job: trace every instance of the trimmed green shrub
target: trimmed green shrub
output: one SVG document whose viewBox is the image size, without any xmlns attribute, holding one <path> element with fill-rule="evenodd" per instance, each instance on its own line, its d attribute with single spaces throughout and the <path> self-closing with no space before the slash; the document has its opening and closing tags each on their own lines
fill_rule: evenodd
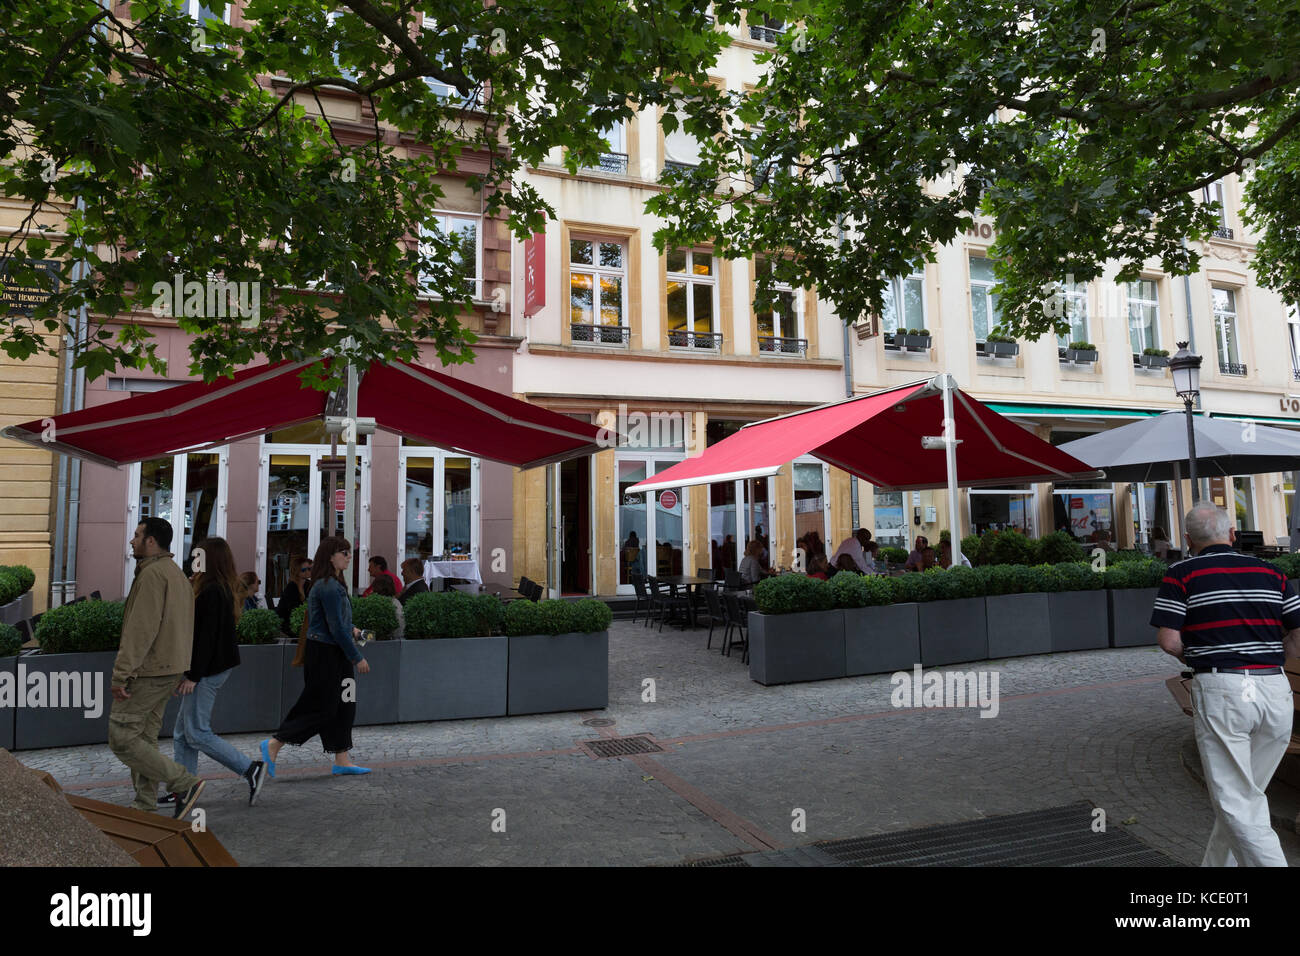
<svg viewBox="0 0 1300 956">
<path fill-rule="evenodd" d="M 1285 573 L 1288 578 L 1293 578 L 1300 577 L 1300 554 L 1290 553 L 1283 554 L 1271 560 L 1272 563 Z"/>
<path fill-rule="evenodd" d="M 1139 562 L 1147 560 L 1149 556 L 1138 550 L 1134 549 L 1126 549 L 1107 554 L 1107 564 Z"/>
<path fill-rule="evenodd" d="M 35 582 L 35 575 L 31 568 L 24 565 L 13 565 L 11 566 L 0 566 L 0 570 L 7 572 L 17 578 L 18 590 L 9 600 L 13 600 L 32 589 Z M 1 605 L 9 601 L 0 601 Z"/>
<path fill-rule="evenodd" d="M 986 593 L 984 579 L 975 569 L 962 566 L 957 566 L 940 571 L 942 583 L 938 585 L 938 591 L 941 596 L 935 599 L 950 600 L 982 596 Z"/>
<path fill-rule="evenodd" d="M 490 636 L 502 634 L 504 625 L 505 606 L 498 596 L 492 594 L 482 594 L 478 595 L 467 595 L 471 601 L 471 605 L 476 624 L 476 636 Z"/>
<path fill-rule="evenodd" d="M 527 600 L 515 600 L 506 605 L 505 614 L 505 633 L 510 636 L 518 636 L 543 633 L 543 616 L 539 602 L 534 602 Z"/>
<path fill-rule="evenodd" d="M 866 576 L 852 572 L 842 571 L 831 578 L 828 584 L 836 608 L 852 608 L 885 605 L 891 603 L 892 593 L 887 579 L 879 576 Z"/>
<path fill-rule="evenodd" d="M 0 567 L 0 606 L 8 604 L 19 597 L 22 593 L 20 579 L 9 567 Z"/>
<path fill-rule="evenodd" d="M 926 602 L 942 598 L 937 597 L 943 586 L 938 584 L 938 576 L 944 573 L 942 569 L 932 569 L 925 572 L 910 572 L 896 577 L 886 578 L 892 593 L 892 603 L 903 603 Z"/>
<path fill-rule="evenodd" d="M 393 599 L 381 594 L 372 594 L 367 596 L 355 596 L 351 597 L 353 626 L 361 629 L 374 631 L 376 641 L 388 639 L 398 628 L 396 609 L 393 604 Z"/>
<path fill-rule="evenodd" d="M 571 612 L 572 622 L 572 630 L 581 633 L 594 633 L 607 630 L 612 622 L 613 617 L 610 608 L 602 601 L 592 598 L 586 598 L 573 603 Z"/>
<path fill-rule="evenodd" d="M 296 638 L 301 630 L 303 621 L 307 613 L 307 604 L 304 602 L 293 609 L 290 613 L 289 620 L 291 635 Z"/>
<path fill-rule="evenodd" d="M 1085 557 L 1084 550 L 1068 532 L 1057 531 L 1040 538 L 1036 543 L 1036 552 L 1032 563 L 1053 565 L 1064 562 L 1082 561 Z"/>
<path fill-rule="evenodd" d="M 1032 540 L 1022 533 L 1014 530 L 1006 530 L 998 533 L 992 545 L 990 563 L 995 564 L 1030 565 L 1034 563 L 1034 545 Z"/>
<path fill-rule="evenodd" d="M 902 564 L 906 562 L 908 557 L 909 552 L 904 548 L 889 546 L 887 547 L 883 546 L 878 549 L 878 559 L 881 561 L 887 561 L 893 564 Z"/>
<path fill-rule="evenodd" d="M 975 565 L 974 557 L 979 551 L 981 535 L 975 534 L 971 534 L 961 538 L 961 544 L 962 554 Z"/>
<path fill-rule="evenodd" d="M 106 651 L 117 650 L 120 646 L 124 607 L 124 602 L 83 601 L 51 609 L 42 615 L 36 629 L 35 636 L 43 652 L 48 654 L 61 653 Z"/>
<path fill-rule="evenodd" d="M 19 631 L 11 625 L 0 622 L 0 658 L 12 657 L 19 653 L 23 640 Z"/>
<path fill-rule="evenodd" d="M 263 608 L 254 608 L 243 612 L 236 626 L 236 635 L 239 643 L 250 645 L 274 643 L 282 635 L 280 618 L 274 610 Z"/>
<path fill-rule="evenodd" d="M 542 629 L 536 633 L 551 635 L 571 632 L 573 630 L 570 609 L 570 603 L 559 599 L 548 599 L 538 602 Z"/>
<path fill-rule="evenodd" d="M 478 636 L 479 624 L 476 614 L 476 596 L 454 591 L 420 594 L 410 598 L 404 607 L 405 635 L 408 639 L 460 638 Z"/>
<path fill-rule="evenodd" d="M 1054 585 L 1053 590 L 1058 592 L 1100 589 L 1104 587 L 1104 572 L 1094 571 L 1089 561 L 1060 563 L 1052 566 L 1051 573 Z"/>
<path fill-rule="evenodd" d="M 832 609 L 834 605 L 834 595 L 826 581 L 795 574 L 787 574 L 765 579 L 755 584 L 754 595 L 760 613 L 775 615 Z"/>
<path fill-rule="evenodd" d="M 1166 564 L 1155 559 L 1144 558 L 1139 561 L 1127 561 L 1109 565 L 1103 574 L 1104 586 L 1108 589 L 1122 589 L 1158 587 L 1166 572 Z"/>
</svg>

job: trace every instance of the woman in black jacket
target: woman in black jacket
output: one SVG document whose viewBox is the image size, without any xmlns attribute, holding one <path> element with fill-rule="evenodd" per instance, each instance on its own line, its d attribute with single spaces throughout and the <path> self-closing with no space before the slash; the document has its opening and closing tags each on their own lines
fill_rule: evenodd
<svg viewBox="0 0 1300 956">
<path fill-rule="evenodd" d="M 232 553 L 227 542 L 220 537 L 210 537 L 200 544 L 202 563 L 196 555 L 195 566 L 202 568 L 194 579 L 195 601 L 194 632 L 191 665 L 177 689 L 182 698 L 173 733 L 175 761 L 197 774 L 198 754 L 202 752 L 245 778 L 250 788 L 250 806 L 255 802 L 265 777 L 265 763 L 251 759 L 213 733 L 210 722 L 216 695 L 240 661 L 236 639 L 236 623 L 243 610 L 238 600 L 239 582 Z"/>
</svg>

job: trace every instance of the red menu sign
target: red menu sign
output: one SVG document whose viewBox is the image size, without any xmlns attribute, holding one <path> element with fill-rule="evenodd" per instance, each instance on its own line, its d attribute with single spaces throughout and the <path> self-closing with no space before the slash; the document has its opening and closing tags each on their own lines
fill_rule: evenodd
<svg viewBox="0 0 1300 956">
<path fill-rule="evenodd" d="M 524 258 L 525 280 L 524 305 L 523 316 L 530 316 L 541 310 L 545 304 L 545 233 L 540 231 L 524 242 Z"/>
</svg>

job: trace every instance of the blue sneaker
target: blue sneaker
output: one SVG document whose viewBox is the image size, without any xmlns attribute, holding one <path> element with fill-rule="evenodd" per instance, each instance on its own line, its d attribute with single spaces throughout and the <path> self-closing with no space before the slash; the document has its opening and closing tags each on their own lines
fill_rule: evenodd
<svg viewBox="0 0 1300 956">
<path fill-rule="evenodd" d="M 276 778 L 276 763 L 270 759 L 269 748 L 269 739 L 263 740 L 260 745 L 260 751 L 267 770 L 271 778 Z"/>
<path fill-rule="evenodd" d="M 357 775 L 371 773 L 371 769 L 353 765 L 347 766 L 333 765 L 332 772 L 333 775 Z"/>
</svg>

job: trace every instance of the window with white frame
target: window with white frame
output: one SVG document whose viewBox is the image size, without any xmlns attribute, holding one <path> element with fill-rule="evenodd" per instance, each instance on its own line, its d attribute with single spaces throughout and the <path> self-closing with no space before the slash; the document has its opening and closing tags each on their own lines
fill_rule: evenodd
<svg viewBox="0 0 1300 956">
<path fill-rule="evenodd" d="M 1245 368 L 1240 361 L 1237 319 L 1236 296 L 1234 290 L 1214 287 L 1211 291 L 1218 354 L 1221 372 L 1227 374 L 1245 375 Z"/>
<path fill-rule="evenodd" d="M 1223 238 L 1232 238 L 1232 232 L 1228 227 L 1223 181 L 1219 180 L 1202 187 L 1202 193 L 1203 201 L 1207 204 L 1217 204 L 1217 209 L 1211 211 L 1217 220 L 1217 227 L 1214 231 L 1214 235 Z"/>
<path fill-rule="evenodd" d="M 803 332 L 803 322 L 801 298 L 790 284 L 778 281 L 774 287 L 772 308 L 756 313 L 759 352 L 790 352 L 802 354 L 806 348 Z M 773 268 L 770 260 L 759 259 L 755 265 L 759 272 Z"/>
<path fill-rule="evenodd" d="M 761 42 L 775 44 L 780 34 L 784 33 L 786 28 L 784 21 L 764 15 L 761 24 L 750 24 L 749 29 L 750 38 Z"/>
<path fill-rule="evenodd" d="M 608 172 L 627 175 L 629 167 L 629 157 L 626 138 L 625 125 L 623 121 L 616 121 L 612 124 L 601 130 L 600 135 L 608 144 L 607 148 L 601 155 L 598 168 Z"/>
<path fill-rule="evenodd" d="M 1146 348 L 1160 348 L 1158 287 L 1155 281 L 1145 279 L 1125 284 L 1131 345 L 1134 354 L 1141 355 Z"/>
<path fill-rule="evenodd" d="M 482 300 L 482 278 L 480 267 L 482 260 L 481 237 L 481 217 L 463 213 L 434 212 L 426 223 L 421 225 L 421 239 L 420 252 L 423 257 L 438 258 L 438 246 L 432 237 L 435 233 L 450 242 L 451 264 L 456 271 L 464 275 L 468 293 L 475 300 Z M 420 276 L 420 289 L 425 295 L 436 296 L 440 294 L 435 287 L 433 275 L 426 271 Z"/>
<path fill-rule="evenodd" d="M 578 238 L 571 238 L 569 276 L 571 337 L 573 342 L 591 342 L 599 344 L 625 344 L 628 340 L 627 305 L 627 247 L 625 241 Z"/>
<path fill-rule="evenodd" d="M 1293 371 L 1293 380 L 1300 380 L 1300 307 L 1295 303 L 1290 303 L 1287 308 L 1288 333 Z"/>
<path fill-rule="evenodd" d="M 1088 292 L 1086 283 L 1058 283 L 1058 291 L 1065 319 L 1069 322 L 1069 334 L 1057 336 L 1059 348 L 1067 348 L 1071 342 L 1089 342 Z"/>
<path fill-rule="evenodd" d="M 201 0 L 182 0 L 185 12 L 196 24 L 198 28 L 205 28 L 209 20 L 213 20 L 230 24 L 231 5 L 209 2 Z M 202 42 L 200 48 L 209 50 L 216 48 L 218 44 Z"/>
<path fill-rule="evenodd" d="M 884 292 L 884 308 L 882 314 L 882 331 L 887 334 L 926 329 L 926 315 L 924 285 L 924 266 L 917 265 L 907 275 L 897 276 L 890 280 Z"/>
<path fill-rule="evenodd" d="M 399 507 L 401 514 L 399 552 L 403 558 L 436 559 L 458 555 L 477 555 L 479 540 L 478 514 L 480 502 L 479 461 L 405 439 L 400 454 L 403 474 L 404 494 Z"/>
<path fill-rule="evenodd" d="M 667 275 L 666 301 L 669 347 L 716 349 L 721 345 L 721 335 L 717 327 L 718 303 L 717 271 L 714 257 L 706 251 L 672 249 L 666 253 Z"/>
<path fill-rule="evenodd" d="M 699 142 L 694 135 L 683 128 L 688 114 L 679 110 L 675 115 L 677 122 L 676 128 L 671 132 L 664 132 L 664 148 L 665 168 L 693 168 L 699 165 L 701 160 L 701 151 Z"/>
<path fill-rule="evenodd" d="M 997 297 L 992 290 L 997 281 L 994 274 L 992 261 L 984 257 L 969 256 L 972 323 L 977 343 L 986 342 L 989 334 L 998 328 L 1000 321 L 1000 314 Z"/>
<path fill-rule="evenodd" d="M 338 70 L 341 77 L 351 80 L 355 80 L 357 76 L 355 72 L 345 68 L 340 64 L 339 43 L 337 37 L 333 42 L 332 60 Z M 327 14 L 331 33 L 342 33 L 338 22 L 343 15 L 343 11 L 334 11 Z"/>
<path fill-rule="evenodd" d="M 434 94 L 446 100 L 451 105 L 466 109 L 478 108 L 480 92 L 476 85 L 466 94 L 462 94 L 457 87 L 433 77 L 425 77 L 425 82 Z M 467 35 L 461 44 L 462 50 L 478 48 L 478 37 L 471 35 Z M 440 28 L 434 19 L 425 16 L 422 22 L 422 29 L 439 32 Z M 447 57 L 445 51 L 438 51 L 430 58 L 441 66 L 447 66 Z"/>
</svg>

